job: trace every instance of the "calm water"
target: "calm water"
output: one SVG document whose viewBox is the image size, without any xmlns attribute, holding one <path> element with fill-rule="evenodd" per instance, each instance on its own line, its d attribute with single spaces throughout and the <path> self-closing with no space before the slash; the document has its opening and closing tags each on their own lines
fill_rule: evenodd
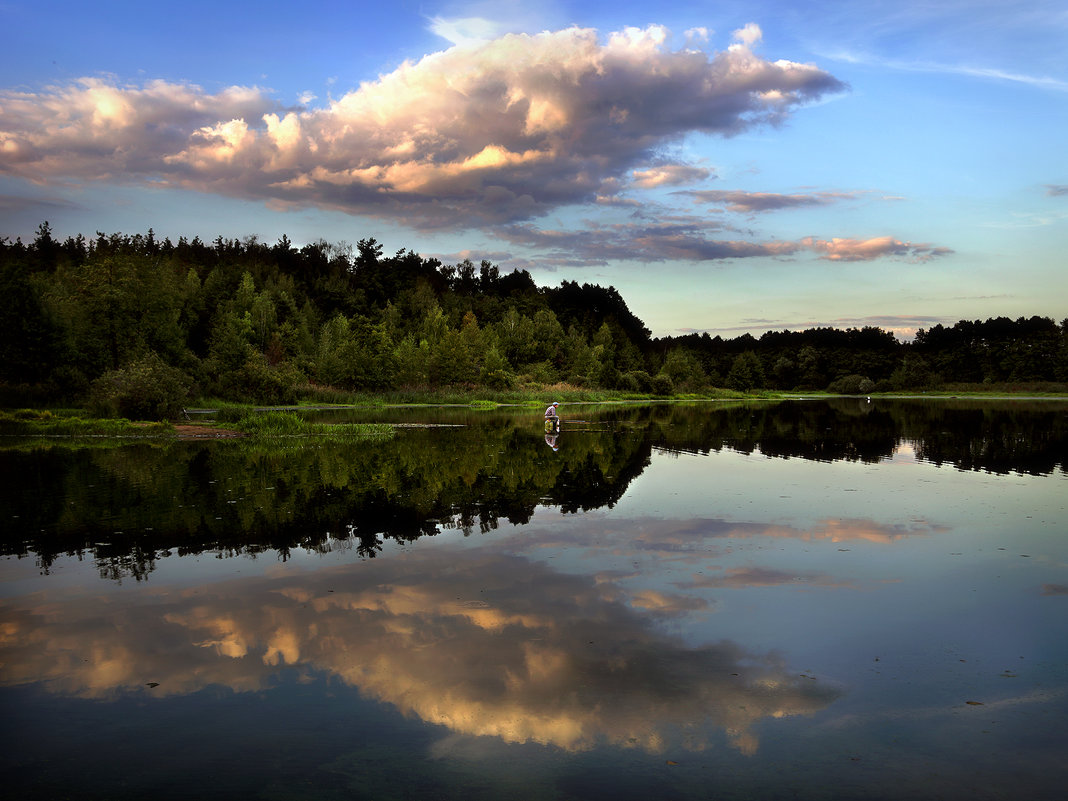
<svg viewBox="0 0 1068 801">
<path fill-rule="evenodd" d="M 842 401 L 747 405 L 571 406 L 558 441 L 547 442 L 537 412 L 406 409 L 345 415 L 403 424 L 393 441 L 372 444 L 321 441 L 44 444 L 0 442 L 2 549 L 0 564 L 0 768 L 12 798 L 616 799 L 763 798 L 1061 799 L 1068 776 L 1068 405 L 1056 402 Z"/>
</svg>

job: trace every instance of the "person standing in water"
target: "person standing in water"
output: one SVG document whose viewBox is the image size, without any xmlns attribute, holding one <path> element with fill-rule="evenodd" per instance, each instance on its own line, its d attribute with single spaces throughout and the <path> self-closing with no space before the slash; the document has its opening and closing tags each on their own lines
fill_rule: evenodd
<svg viewBox="0 0 1068 801">
<path fill-rule="evenodd" d="M 546 422 L 546 431 L 550 430 L 550 424 L 553 431 L 559 429 L 560 419 L 557 412 L 558 402 L 553 402 L 545 411 L 544 415 Z"/>
</svg>

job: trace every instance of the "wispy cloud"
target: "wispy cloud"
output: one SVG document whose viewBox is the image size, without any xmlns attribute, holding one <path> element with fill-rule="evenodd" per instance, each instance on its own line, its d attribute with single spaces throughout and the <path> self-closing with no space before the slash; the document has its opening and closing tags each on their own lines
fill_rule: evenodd
<svg viewBox="0 0 1068 801">
<path fill-rule="evenodd" d="M 677 193 L 690 197 L 697 203 L 721 205 L 731 211 L 743 213 L 763 212 L 794 208 L 829 205 L 844 200 L 855 199 L 861 193 L 853 192 L 820 192 L 804 194 L 791 194 L 722 190 L 694 190 Z"/>
<path fill-rule="evenodd" d="M 502 26 L 498 23 L 481 17 L 447 18 L 437 16 L 430 19 L 429 30 L 453 44 L 462 46 L 480 44 L 490 41 L 501 33 Z"/>
<path fill-rule="evenodd" d="M 957 322 L 957 318 L 943 315 L 895 315 L 885 314 L 851 317 L 792 319 L 780 319 L 764 318 L 743 320 L 737 325 L 703 329 L 687 328 L 677 330 L 681 334 L 702 333 L 725 336 L 732 336 L 746 332 L 757 333 L 774 330 L 802 331 L 817 328 L 835 328 L 839 329 L 873 327 L 877 327 L 892 333 L 901 340 L 912 340 L 920 328 L 926 329 L 936 325 L 951 325 Z"/>
<path fill-rule="evenodd" d="M 632 185 L 639 188 L 653 188 L 665 186 L 676 186 L 706 180 L 715 175 L 710 169 L 681 164 L 665 164 L 642 169 L 637 169 L 632 172 Z"/>
<path fill-rule="evenodd" d="M 573 266 L 597 266 L 612 258 L 648 263 L 676 260 L 696 262 L 729 260 L 760 257 L 783 258 L 807 252 L 827 261 L 860 262 L 892 257 L 920 263 L 953 253 L 951 249 L 924 243 L 910 243 L 888 236 L 865 239 L 843 238 L 821 239 L 809 236 L 796 241 L 782 240 L 757 241 L 713 237 L 714 232 L 724 228 L 705 219 L 681 216 L 651 222 L 591 225 L 581 229 L 542 229 L 527 222 L 501 228 L 498 235 L 514 244 L 541 250 L 553 259 L 566 261 Z"/>
<path fill-rule="evenodd" d="M 802 573 L 759 567 L 747 567 L 730 569 L 694 577 L 691 581 L 679 582 L 678 586 L 685 589 L 702 588 L 728 588 L 732 589 L 789 585 L 812 585 L 826 587 L 851 587 L 853 582 L 836 579 L 825 574 L 811 573 Z"/>
<path fill-rule="evenodd" d="M 112 79 L 88 78 L 35 91 L 0 90 L 0 173 L 39 182 L 66 180 L 155 183 L 253 199 L 342 210 L 350 213 L 398 219 L 422 228 L 488 226 L 533 218 L 560 207 L 614 194 L 620 181 L 638 170 L 639 180 L 653 183 L 697 176 L 701 171 L 656 167 L 658 151 L 688 133 L 728 135 L 783 120 L 801 106 L 846 88 L 833 75 L 812 65 L 762 58 L 749 49 L 760 29 L 746 26 L 727 50 L 713 54 L 667 48 L 668 31 L 662 27 L 628 28 L 602 39 L 595 30 L 574 28 L 535 35 L 511 34 L 483 42 L 476 24 L 440 21 L 438 31 L 466 43 L 409 63 L 330 102 L 326 108 L 285 108 L 258 87 L 231 87 L 212 94 L 198 86 L 157 81 L 135 86 Z"/>
<path fill-rule="evenodd" d="M 895 71 L 965 76 L 979 79 L 1022 84 L 1057 91 L 1068 91 L 1068 82 L 1047 76 L 1039 76 L 988 67 L 960 64 L 941 63 L 936 61 L 918 60 L 909 61 L 886 58 L 863 52 L 844 50 L 836 50 L 823 53 L 826 58 L 848 63 L 872 66 Z"/>
<path fill-rule="evenodd" d="M 850 238 L 834 238 L 830 240 L 820 240 L 813 237 L 802 239 L 800 244 L 804 247 L 820 254 L 822 258 L 832 261 L 867 261 L 887 256 L 894 256 L 917 262 L 927 261 L 935 257 L 953 254 L 950 248 L 921 243 L 904 242 L 889 236 L 883 236 L 861 240 Z"/>
</svg>

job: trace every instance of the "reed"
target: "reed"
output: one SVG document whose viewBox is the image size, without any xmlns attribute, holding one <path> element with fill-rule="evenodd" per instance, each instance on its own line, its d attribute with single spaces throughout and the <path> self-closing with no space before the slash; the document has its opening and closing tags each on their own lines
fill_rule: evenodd
<svg viewBox="0 0 1068 801">
<path fill-rule="evenodd" d="M 15 410 L 0 410 L 0 434 L 27 436 L 90 436 L 135 437 L 161 436 L 174 433 L 174 427 L 168 422 L 133 422 L 124 418 L 83 418 L 76 411 L 19 409 Z"/>
<path fill-rule="evenodd" d="M 296 411 L 282 410 L 271 410 L 267 411 L 247 411 L 240 419 L 228 424 L 235 429 L 256 438 L 303 437 L 315 437 L 375 439 L 390 439 L 394 434 L 394 428 L 388 424 L 372 423 L 329 423 L 308 421 Z"/>
</svg>

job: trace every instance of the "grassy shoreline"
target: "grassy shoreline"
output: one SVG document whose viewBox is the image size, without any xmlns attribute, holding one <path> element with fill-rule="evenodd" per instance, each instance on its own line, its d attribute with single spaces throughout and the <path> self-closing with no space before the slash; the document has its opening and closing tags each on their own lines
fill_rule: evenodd
<svg viewBox="0 0 1068 801">
<path fill-rule="evenodd" d="M 332 436 L 375 437 L 392 436 L 388 425 L 311 423 L 301 418 L 299 412 L 313 409 L 442 406 L 461 406 L 474 409 L 494 409 L 506 407 L 538 408 L 554 399 L 564 405 L 721 401 L 766 401 L 868 397 L 873 399 L 988 400 L 1068 400 L 1068 389 L 1057 391 L 1044 387 L 953 387 L 924 391 L 871 393 L 867 396 L 833 394 L 825 391 L 756 391 L 747 393 L 723 390 L 662 396 L 609 390 L 586 390 L 568 386 L 555 385 L 536 390 L 497 392 L 412 390 L 383 393 L 348 393 L 328 391 L 301 399 L 297 404 L 282 406 L 232 403 L 204 397 L 191 404 L 183 420 L 133 421 L 123 418 L 100 418 L 88 416 L 84 409 L 0 409 L 0 436 L 163 438 L 181 436 L 184 428 L 193 427 L 218 430 L 253 437 L 306 436 Z"/>
</svg>

